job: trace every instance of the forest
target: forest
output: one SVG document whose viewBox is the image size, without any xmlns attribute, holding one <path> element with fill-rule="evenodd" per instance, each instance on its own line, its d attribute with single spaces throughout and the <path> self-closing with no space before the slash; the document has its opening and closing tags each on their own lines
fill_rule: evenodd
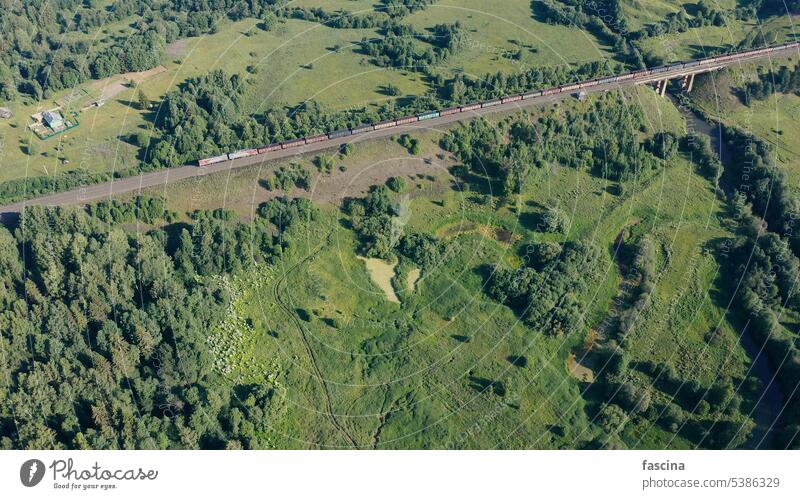
<svg viewBox="0 0 800 499">
<path fill-rule="evenodd" d="M 589 171 L 601 177 L 617 181 L 625 181 L 644 176 L 658 169 L 668 157 L 664 151 L 655 150 L 662 158 L 650 151 L 655 146 L 641 142 L 638 136 L 643 119 L 640 108 L 628 106 L 613 100 L 605 103 L 598 101 L 588 110 L 569 110 L 565 117 L 549 114 L 538 118 L 534 124 L 523 119 L 509 120 L 502 129 L 485 121 L 476 120 L 448 132 L 441 140 L 442 148 L 457 155 L 467 170 L 464 174 L 498 182 L 499 192 L 506 196 L 519 193 L 523 185 L 532 172 L 553 163 Z M 505 134 L 511 140 L 503 141 Z"/>
<path fill-rule="evenodd" d="M 131 234 L 118 226 L 132 218 L 153 222 L 166 215 L 160 198 L 143 198 L 94 206 L 86 209 L 28 208 L 13 232 L 0 226 L 0 340 L 3 352 L 0 404 L 6 409 L 0 419 L 0 445 L 4 448 L 111 448 L 258 448 L 273 390 L 268 385 L 238 385 L 215 372 L 206 334 L 225 312 L 231 297 L 223 282 L 211 277 L 267 264 L 286 250 L 268 221 L 261 218 L 253 224 L 241 224 L 222 211 L 194 213 L 192 224 L 170 224 L 145 234 Z"/>
</svg>

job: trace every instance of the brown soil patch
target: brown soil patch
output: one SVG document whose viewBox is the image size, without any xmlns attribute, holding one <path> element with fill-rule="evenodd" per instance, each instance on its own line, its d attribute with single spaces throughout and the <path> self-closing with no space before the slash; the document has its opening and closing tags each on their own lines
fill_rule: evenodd
<svg viewBox="0 0 800 499">
<path fill-rule="evenodd" d="M 357 258 L 365 262 L 368 271 L 373 281 L 384 293 L 389 301 L 395 303 L 401 303 L 393 287 L 391 281 L 394 276 L 397 263 L 390 264 L 381 259 L 358 256 Z"/>
<path fill-rule="evenodd" d="M 88 87 L 100 92 L 98 99 L 107 100 L 114 98 L 128 87 L 126 82 L 131 81 L 137 84 L 153 76 L 168 71 L 164 66 L 158 66 L 146 71 L 125 73 L 120 75 L 116 75 L 103 79 L 92 82 Z"/>
<path fill-rule="evenodd" d="M 567 369 L 569 374 L 583 382 L 592 383 L 594 380 L 594 375 L 592 370 L 578 363 L 575 355 L 571 353 L 567 360 Z"/>
<path fill-rule="evenodd" d="M 174 42 L 168 45 L 165 50 L 165 54 L 170 57 L 179 57 L 183 56 L 186 52 L 187 47 L 188 43 L 186 39 L 182 39 Z"/>
</svg>

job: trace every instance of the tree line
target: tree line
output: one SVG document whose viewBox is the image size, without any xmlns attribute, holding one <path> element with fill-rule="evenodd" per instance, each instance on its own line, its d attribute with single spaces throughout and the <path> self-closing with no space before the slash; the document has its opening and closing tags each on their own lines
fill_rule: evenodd
<svg viewBox="0 0 800 499">
<path fill-rule="evenodd" d="M 782 66 L 776 71 L 759 71 L 758 78 L 756 81 L 747 82 L 742 91 L 744 97 L 745 103 L 749 105 L 753 99 L 758 100 L 763 100 L 775 93 L 782 93 L 786 94 L 793 93 L 797 94 L 800 93 L 800 63 L 792 69 L 786 66 Z"/>
</svg>

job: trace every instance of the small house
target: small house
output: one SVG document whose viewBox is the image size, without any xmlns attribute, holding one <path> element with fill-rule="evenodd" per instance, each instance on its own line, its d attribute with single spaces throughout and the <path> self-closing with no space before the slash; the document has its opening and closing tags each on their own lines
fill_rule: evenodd
<svg viewBox="0 0 800 499">
<path fill-rule="evenodd" d="M 42 115 L 45 122 L 51 129 L 55 130 L 59 130 L 65 126 L 63 117 L 56 111 L 45 111 Z"/>
<path fill-rule="evenodd" d="M 10 109 L 4 107 L 0 107 L 0 118 L 5 119 L 10 119 L 13 115 Z"/>
</svg>

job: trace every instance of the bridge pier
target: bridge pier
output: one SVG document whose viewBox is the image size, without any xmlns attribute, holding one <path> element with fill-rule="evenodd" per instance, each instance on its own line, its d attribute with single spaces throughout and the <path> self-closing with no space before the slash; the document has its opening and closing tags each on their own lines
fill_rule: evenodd
<svg viewBox="0 0 800 499">
<path fill-rule="evenodd" d="M 664 97 L 665 95 L 669 79 L 665 79 L 663 80 L 659 80 L 657 83 L 657 92 L 660 96 Z"/>
<path fill-rule="evenodd" d="M 687 93 L 691 92 L 692 90 L 695 77 L 695 73 L 691 73 L 691 74 L 687 76 L 687 79 L 685 87 Z"/>
</svg>

